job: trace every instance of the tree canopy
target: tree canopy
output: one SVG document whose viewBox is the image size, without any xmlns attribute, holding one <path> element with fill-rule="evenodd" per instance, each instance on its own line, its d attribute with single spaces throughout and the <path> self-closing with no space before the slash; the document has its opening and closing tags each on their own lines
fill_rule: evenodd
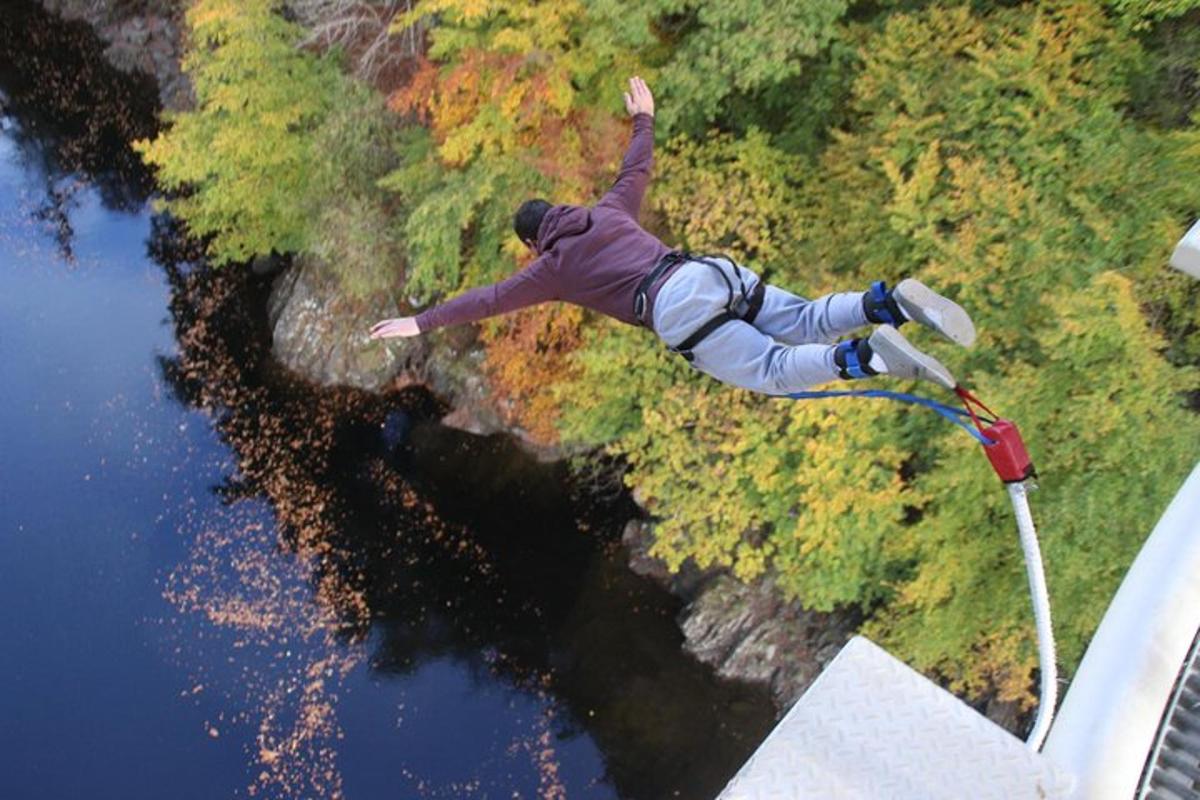
<svg viewBox="0 0 1200 800">
<path fill-rule="evenodd" d="M 1170 249 L 1199 209 L 1200 2 L 1193 0 L 930 2 L 615 0 L 421 0 L 393 22 L 397 33 L 424 24 L 429 47 L 387 106 L 338 72 L 336 56 L 296 48 L 302 34 L 268 1 L 197 0 L 187 15 L 193 43 L 185 66 L 195 81 L 198 105 L 141 148 L 175 196 L 169 203 L 225 262 L 272 250 L 310 250 L 340 264 L 345 283 L 364 293 L 390 281 L 420 304 L 505 276 L 529 258 L 509 230 L 516 204 L 533 195 L 571 204 L 594 202 L 612 180 L 629 133 L 620 99 L 625 77 L 640 73 L 657 94 L 658 160 L 643 223 L 674 247 L 729 252 L 777 283 L 809 297 L 914 275 L 956 298 L 973 313 L 981 338 L 969 353 L 912 333 L 1004 414 L 1018 422 L 1041 474 L 1033 508 L 1041 526 L 1064 666 L 1072 669 L 1141 541 L 1196 457 L 1200 426 L 1195 407 L 1200 359 L 1200 288 L 1165 267 Z M 800 403 L 755 396 L 719 385 L 670 356 L 651 336 L 574 309 L 546 306 L 483 325 L 486 370 L 515 420 L 538 436 L 605 450 L 623 460 L 628 484 L 657 519 L 653 552 L 672 567 L 722 565 L 747 581 L 766 575 L 812 609 L 858 606 L 866 630 L 911 663 L 969 695 L 1030 701 L 1037 658 L 1020 554 L 1003 494 L 975 444 L 925 412 L 876 402 Z"/>
</svg>

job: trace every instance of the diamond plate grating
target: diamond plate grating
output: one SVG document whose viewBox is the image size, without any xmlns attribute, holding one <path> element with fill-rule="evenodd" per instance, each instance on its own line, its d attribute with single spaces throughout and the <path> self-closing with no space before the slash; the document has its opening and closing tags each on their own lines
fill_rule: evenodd
<svg viewBox="0 0 1200 800">
<path fill-rule="evenodd" d="M 720 796 L 719 800 L 754 800 L 808 798 L 827 800 L 961 800 L 968 797 L 978 800 L 1048 800 L 1068 797 L 1073 782 L 1068 775 L 1016 738 L 863 637 L 853 638 L 773 731 Z"/>
</svg>

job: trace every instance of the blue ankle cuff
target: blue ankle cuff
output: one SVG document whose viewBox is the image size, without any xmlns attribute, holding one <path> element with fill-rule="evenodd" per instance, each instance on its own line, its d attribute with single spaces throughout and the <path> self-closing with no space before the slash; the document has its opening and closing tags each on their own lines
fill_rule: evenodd
<svg viewBox="0 0 1200 800">
<path fill-rule="evenodd" d="M 869 321 L 878 324 L 889 324 L 897 328 L 907 321 L 896 305 L 894 300 L 884 281 L 874 281 L 864 296 L 864 308 Z"/>
<path fill-rule="evenodd" d="M 838 343 L 835 347 L 834 359 L 836 364 L 840 367 L 840 377 L 855 379 L 868 377 L 870 373 L 864 371 L 858 352 L 858 340 L 850 340 Z"/>
</svg>

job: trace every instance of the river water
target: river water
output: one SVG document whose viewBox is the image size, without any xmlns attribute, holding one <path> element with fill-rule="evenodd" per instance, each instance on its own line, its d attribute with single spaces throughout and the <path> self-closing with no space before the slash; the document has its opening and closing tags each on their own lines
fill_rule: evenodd
<svg viewBox="0 0 1200 800">
<path fill-rule="evenodd" d="M 618 531 L 635 510 L 622 492 L 530 459 L 504 437 L 476 437 L 439 426 L 437 401 L 418 390 L 382 397 L 346 390 L 317 390 L 288 376 L 268 358 L 264 305 L 269 282 L 236 267 L 213 273 L 170 220 L 152 211 L 150 181 L 126 145 L 154 130 L 153 86 L 111 72 L 87 30 L 53 21 L 27 3 L 0 0 L 0 792 L 6 800 L 91 797 L 606 798 L 712 797 L 770 728 L 772 712 L 764 692 L 721 681 L 681 652 L 674 598 L 625 569 Z"/>
</svg>

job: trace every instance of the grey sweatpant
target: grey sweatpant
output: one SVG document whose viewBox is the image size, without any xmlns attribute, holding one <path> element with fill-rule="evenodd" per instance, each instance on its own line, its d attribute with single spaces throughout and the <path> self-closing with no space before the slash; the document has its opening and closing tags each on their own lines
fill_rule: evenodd
<svg viewBox="0 0 1200 800">
<path fill-rule="evenodd" d="M 810 301 L 768 284 L 761 310 L 752 324 L 737 319 L 720 326 L 694 348 L 693 366 L 723 382 L 754 391 L 776 395 L 800 391 L 838 378 L 831 342 L 869 323 L 863 308 L 863 292 L 834 293 Z M 677 346 L 708 320 L 724 311 L 729 298 L 729 287 L 715 268 L 700 262 L 689 262 L 678 268 L 661 288 L 654 302 L 652 321 L 655 332 L 670 346 Z M 739 299 L 735 310 L 744 314 L 747 307 L 739 289 L 738 272 L 748 294 L 761 278 L 743 266 L 735 267 L 723 259 L 711 259 L 731 282 Z"/>
</svg>

